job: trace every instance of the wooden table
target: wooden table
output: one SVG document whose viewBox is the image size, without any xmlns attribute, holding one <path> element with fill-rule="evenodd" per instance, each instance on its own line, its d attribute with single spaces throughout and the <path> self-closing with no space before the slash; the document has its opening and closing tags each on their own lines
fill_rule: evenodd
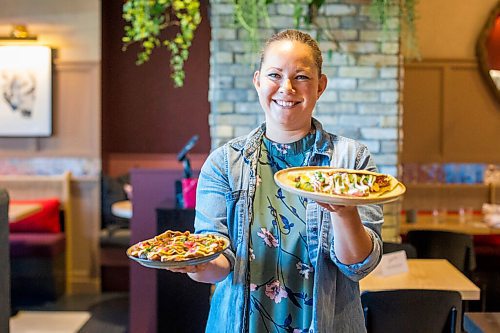
<svg viewBox="0 0 500 333">
<path fill-rule="evenodd" d="M 390 276 L 378 276 L 370 274 L 359 282 L 361 291 L 374 291 L 404 289 L 420 289 L 443 290 L 452 290 L 459 291 L 463 300 L 480 300 L 480 289 L 456 268 L 445 259 L 408 259 L 408 272 Z"/>
<path fill-rule="evenodd" d="M 8 213 L 9 223 L 14 223 L 38 212 L 42 209 L 42 205 L 40 204 L 35 203 L 31 204 L 10 203 L 9 205 L 9 209 Z"/>
<path fill-rule="evenodd" d="M 133 215 L 132 206 L 132 205 L 131 201 L 127 200 L 122 200 L 124 201 L 119 201 L 112 204 L 111 209 L 112 214 L 119 217 L 131 219 Z"/>
<path fill-rule="evenodd" d="M 449 231 L 468 234 L 471 235 L 489 235 L 500 234 L 500 228 L 492 228 L 490 227 L 482 221 L 482 216 L 478 215 L 474 215 L 470 221 L 464 222 L 460 222 L 458 215 L 454 214 L 448 214 L 443 221 L 438 221 L 431 215 L 418 215 L 416 222 L 411 223 L 407 223 L 404 217 L 402 217 L 400 227 L 400 233 L 405 234 L 411 230 L 430 230 Z"/>
<path fill-rule="evenodd" d="M 464 316 L 464 327 L 467 332 L 474 333 L 496 333 L 500 332 L 500 312 L 466 312 Z"/>
</svg>

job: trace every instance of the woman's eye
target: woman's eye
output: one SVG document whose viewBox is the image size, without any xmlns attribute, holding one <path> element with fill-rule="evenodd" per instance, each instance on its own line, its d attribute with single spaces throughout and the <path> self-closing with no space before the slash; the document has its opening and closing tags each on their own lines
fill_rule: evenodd
<svg viewBox="0 0 500 333">
<path fill-rule="evenodd" d="M 270 73 L 269 72 L 268 77 L 275 79 L 279 79 L 280 77 L 280 75 L 276 73 Z"/>
</svg>

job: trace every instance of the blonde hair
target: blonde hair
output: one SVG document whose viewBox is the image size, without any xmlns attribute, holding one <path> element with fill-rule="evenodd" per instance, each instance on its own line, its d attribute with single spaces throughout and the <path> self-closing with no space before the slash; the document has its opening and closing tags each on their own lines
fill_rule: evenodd
<svg viewBox="0 0 500 333">
<path fill-rule="evenodd" d="M 322 70 L 322 63 L 323 61 L 321 52 L 318 45 L 317 41 L 308 34 L 304 32 L 298 30 L 292 29 L 288 29 L 279 32 L 270 37 L 265 43 L 260 55 L 259 71 L 261 71 L 262 64 L 264 60 L 265 53 L 268 48 L 272 43 L 280 41 L 294 41 L 302 43 L 310 47 L 314 61 L 317 67 L 319 76 L 321 76 Z"/>
</svg>

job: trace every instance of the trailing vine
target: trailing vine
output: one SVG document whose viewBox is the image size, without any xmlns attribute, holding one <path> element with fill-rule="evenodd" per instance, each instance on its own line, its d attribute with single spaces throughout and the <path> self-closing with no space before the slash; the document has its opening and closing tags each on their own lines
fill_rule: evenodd
<svg viewBox="0 0 500 333">
<path fill-rule="evenodd" d="M 175 86 L 179 87 L 183 86 L 185 77 L 184 64 L 189 55 L 189 50 L 196 30 L 201 21 L 200 6 L 200 0 L 127 0 L 123 6 L 123 17 L 126 23 L 124 30 L 125 34 L 122 38 L 124 45 L 122 50 L 126 50 L 129 45 L 136 43 L 140 44 L 140 50 L 137 56 L 136 64 L 140 65 L 148 61 L 154 49 L 158 47 L 167 47 L 170 51 L 170 55 L 171 77 Z M 176 27 L 178 31 L 172 39 L 168 39 L 164 37 L 163 31 L 172 27 Z"/>
<path fill-rule="evenodd" d="M 416 0 L 371 0 L 375 19 L 380 23 L 385 32 L 388 28 L 388 22 L 395 7 L 398 6 L 401 20 L 400 28 L 403 38 L 403 44 L 408 51 L 411 57 L 418 57 L 418 48 L 416 36 L 415 23 Z M 249 37 L 248 39 L 254 51 L 259 44 L 259 28 L 270 26 L 269 21 L 268 6 L 279 1 L 273 0 L 233 0 L 235 11 L 235 21 L 237 25 L 247 31 Z M 332 33 L 327 28 L 319 26 L 315 21 L 320 8 L 325 4 L 325 0 L 284 0 L 280 2 L 288 3 L 293 6 L 293 17 L 296 28 L 314 26 L 324 31 L 326 36 L 338 46 L 338 43 Z"/>
<path fill-rule="evenodd" d="M 126 23 L 122 39 L 124 51 L 133 43 L 141 45 L 135 62 L 139 65 L 148 61 L 154 49 L 160 47 L 167 47 L 170 52 L 171 77 L 176 87 L 183 86 L 185 78 L 184 65 L 189 55 L 189 51 L 195 32 L 201 21 L 200 6 L 200 0 L 125 0 L 122 16 Z M 234 8 L 234 15 L 236 26 L 245 30 L 248 35 L 247 40 L 254 51 L 258 50 L 260 43 L 260 28 L 270 27 L 269 10 L 269 5 L 280 2 L 293 6 L 293 17 L 296 28 L 314 26 L 322 31 L 327 38 L 339 46 L 338 42 L 328 27 L 321 27 L 315 20 L 318 15 L 319 9 L 324 5 L 326 0 L 232 0 Z M 399 7 L 401 33 L 403 40 L 403 44 L 411 57 L 418 57 L 418 48 L 415 27 L 415 12 L 416 0 L 371 0 L 375 15 L 385 32 L 388 27 L 388 23 L 395 6 Z M 178 29 L 176 35 L 170 39 L 166 38 L 165 30 L 170 28 Z"/>
<path fill-rule="evenodd" d="M 410 58 L 420 58 L 418 43 L 416 35 L 416 4 L 418 0 L 372 0 L 372 5 L 375 15 L 381 24 L 384 31 L 388 29 L 387 25 L 390 14 L 394 6 L 399 4 L 400 28 L 402 39 L 402 43 L 408 53 L 406 55 Z"/>
<path fill-rule="evenodd" d="M 270 25 L 267 5 L 273 1 L 269 0 L 232 0 L 234 7 L 234 15 L 237 25 L 242 28 L 247 32 L 251 50 L 258 50 L 259 46 L 259 27 L 262 23 L 266 26 Z"/>
</svg>

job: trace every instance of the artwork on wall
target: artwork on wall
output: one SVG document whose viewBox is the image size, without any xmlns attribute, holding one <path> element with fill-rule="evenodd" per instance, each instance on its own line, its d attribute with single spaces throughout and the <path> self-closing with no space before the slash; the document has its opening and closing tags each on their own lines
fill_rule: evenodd
<svg viewBox="0 0 500 333">
<path fill-rule="evenodd" d="M 46 137 L 52 135 L 52 53 L 50 47 L 45 46 L 17 45 L 0 46 L 0 137 Z"/>
</svg>

